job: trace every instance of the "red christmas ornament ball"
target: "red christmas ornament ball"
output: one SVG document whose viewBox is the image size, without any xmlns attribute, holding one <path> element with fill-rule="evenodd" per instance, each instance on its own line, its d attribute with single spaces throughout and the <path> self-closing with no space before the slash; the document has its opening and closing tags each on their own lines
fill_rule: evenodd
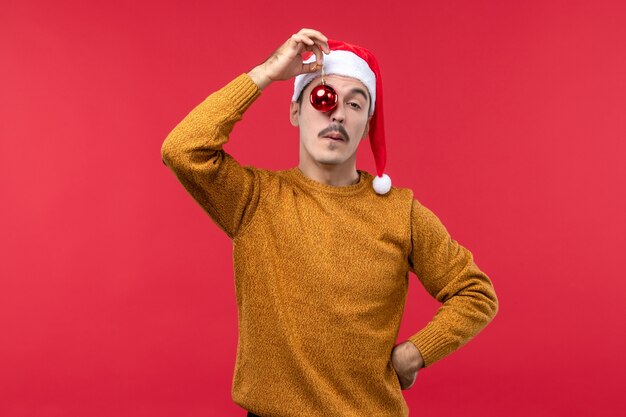
<svg viewBox="0 0 626 417">
<path fill-rule="evenodd" d="M 320 84 L 314 88 L 311 92 L 310 97 L 310 101 L 313 107 L 317 110 L 322 112 L 326 112 L 332 110 L 336 106 L 337 102 L 337 94 L 332 87 L 324 84 Z"/>
</svg>

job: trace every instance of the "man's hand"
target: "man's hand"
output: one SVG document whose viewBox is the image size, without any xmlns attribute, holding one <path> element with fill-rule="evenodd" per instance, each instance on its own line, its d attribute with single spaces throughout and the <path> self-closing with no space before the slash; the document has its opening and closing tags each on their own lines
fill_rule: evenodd
<svg viewBox="0 0 626 417">
<path fill-rule="evenodd" d="M 330 50 L 328 44 L 328 39 L 321 32 L 311 29 L 301 29 L 299 32 L 293 35 L 282 45 L 276 50 L 272 54 L 264 63 L 251 70 L 248 74 L 261 90 L 273 81 L 290 79 L 300 74 L 317 71 L 323 63 L 323 53 L 329 54 Z M 310 51 L 314 53 L 317 61 L 303 65 L 301 54 L 306 51 Z"/>
<path fill-rule="evenodd" d="M 402 390 L 409 389 L 415 382 L 419 369 L 424 366 L 424 361 L 417 347 L 410 341 L 406 341 L 395 346 L 392 351 L 391 356 L 392 363 L 398 376 Z"/>
</svg>

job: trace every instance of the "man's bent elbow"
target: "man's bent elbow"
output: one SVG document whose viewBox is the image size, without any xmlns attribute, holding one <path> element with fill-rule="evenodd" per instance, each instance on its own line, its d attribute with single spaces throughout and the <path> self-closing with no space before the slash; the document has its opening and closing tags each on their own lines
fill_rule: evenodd
<svg viewBox="0 0 626 417">
<path fill-rule="evenodd" d="M 490 322 L 494 319 L 498 312 L 499 308 L 499 301 L 494 289 L 492 285 L 489 292 L 488 290 L 486 295 L 487 301 L 486 306 L 487 304 L 486 314 L 488 318 L 488 322 Z"/>
<path fill-rule="evenodd" d="M 161 149 L 161 158 L 163 163 L 167 166 L 172 166 L 172 162 L 175 157 L 177 149 L 173 142 L 175 141 L 171 134 L 167 136 L 167 137 L 162 144 Z"/>
</svg>

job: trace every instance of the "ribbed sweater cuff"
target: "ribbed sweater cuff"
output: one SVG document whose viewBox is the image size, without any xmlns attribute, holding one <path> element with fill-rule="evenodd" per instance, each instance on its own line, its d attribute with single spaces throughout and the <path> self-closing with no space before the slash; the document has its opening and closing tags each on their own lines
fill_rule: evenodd
<svg viewBox="0 0 626 417">
<path fill-rule="evenodd" d="M 222 94 L 229 97 L 229 101 L 237 112 L 242 113 L 247 110 L 247 109 L 261 93 L 261 91 L 251 78 L 245 73 L 243 73 L 231 81 L 220 90 L 220 94 Z"/>
<path fill-rule="evenodd" d="M 450 353 L 450 349 L 449 338 L 443 333 L 433 326 L 426 326 L 426 327 L 408 339 L 417 347 L 421 354 L 424 361 L 424 367 L 428 366 L 441 359 Z"/>
</svg>

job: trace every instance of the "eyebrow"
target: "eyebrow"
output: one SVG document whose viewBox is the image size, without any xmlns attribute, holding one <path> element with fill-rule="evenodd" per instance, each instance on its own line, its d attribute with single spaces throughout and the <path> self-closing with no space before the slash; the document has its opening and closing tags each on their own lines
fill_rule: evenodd
<svg viewBox="0 0 626 417">
<path fill-rule="evenodd" d="M 360 94 L 365 98 L 368 103 L 369 101 L 369 97 L 368 95 L 363 89 L 355 87 L 356 88 L 352 88 L 348 93 L 348 95 L 356 94 Z"/>
</svg>

